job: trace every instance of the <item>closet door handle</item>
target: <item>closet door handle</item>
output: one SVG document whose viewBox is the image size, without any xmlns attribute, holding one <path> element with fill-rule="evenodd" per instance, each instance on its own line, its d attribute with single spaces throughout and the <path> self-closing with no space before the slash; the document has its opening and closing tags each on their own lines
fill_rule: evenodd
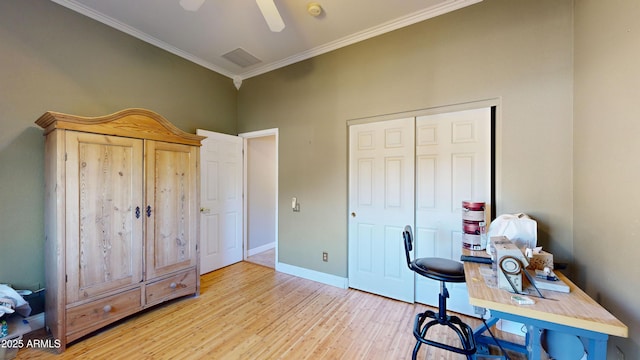
<svg viewBox="0 0 640 360">
<path fill-rule="evenodd" d="M 152 209 L 151 211 L 151 207 L 149 204 L 146 209 L 146 213 L 147 217 L 150 217 L 151 215 Z"/>
<path fill-rule="evenodd" d="M 136 219 L 139 219 L 141 214 L 140 209 L 140 208 L 138 205 L 135 210 L 135 215 Z"/>
</svg>

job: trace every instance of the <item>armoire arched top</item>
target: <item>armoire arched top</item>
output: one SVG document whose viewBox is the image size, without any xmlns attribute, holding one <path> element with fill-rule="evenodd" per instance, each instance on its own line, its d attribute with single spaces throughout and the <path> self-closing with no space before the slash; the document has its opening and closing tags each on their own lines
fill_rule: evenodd
<svg viewBox="0 0 640 360">
<path fill-rule="evenodd" d="M 45 135 L 56 129 L 74 130 L 78 131 L 135 138 L 161 141 L 182 144 L 200 146 L 202 141 L 205 137 L 184 132 L 176 127 L 162 116 L 150 110 L 137 108 L 131 108 L 122 110 L 112 114 L 96 117 L 85 117 L 50 111 L 45 112 L 35 123 L 45 129 Z"/>
</svg>

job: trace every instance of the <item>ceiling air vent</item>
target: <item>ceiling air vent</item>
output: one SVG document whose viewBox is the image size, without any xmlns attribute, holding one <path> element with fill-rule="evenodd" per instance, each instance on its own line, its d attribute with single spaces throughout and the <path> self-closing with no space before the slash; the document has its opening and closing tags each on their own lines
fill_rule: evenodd
<svg viewBox="0 0 640 360">
<path fill-rule="evenodd" d="M 241 48 L 238 48 L 223 55 L 222 57 L 239 66 L 243 68 L 262 62 L 262 61 Z"/>
</svg>

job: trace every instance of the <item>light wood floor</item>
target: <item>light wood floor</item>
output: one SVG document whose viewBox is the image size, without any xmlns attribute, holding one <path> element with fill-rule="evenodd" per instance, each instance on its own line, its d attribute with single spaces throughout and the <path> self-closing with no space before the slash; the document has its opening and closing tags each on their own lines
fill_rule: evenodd
<svg viewBox="0 0 640 360">
<path fill-rule="evenodd" d="M 275 248 L 247 257 L 246 261 L 257 264 L 265 266 L 272 268 L 275 268 Z"/>
<path fill-rule="evenodd" d="M 180 299 L 126 319 L 68 347 L 63 354 L 57 356 L 53 350 L 33 348 L 22 348 L 16 359 L 339 359 L 409 359 L 415 342 L 411 332 L 415 314 L 428 308 L 423 305 L 405 303 L 351 289 L 342 289 L 280 273 L 266 267 L 246 262 L 242 262 L 202 276 L 201 296 Z M 465 359 L 459 355 L 425 346 L 420 349 L 420 359 Z M 25 342 L 30 338 L 45 338 L 44 329 L 24 337 Z M 444 342 L 449 342 L 450 336 L 444 332 L 432 335 Z M 472 328 L 480 322 L 475 319 L 467 319 Z"/>
</svg>

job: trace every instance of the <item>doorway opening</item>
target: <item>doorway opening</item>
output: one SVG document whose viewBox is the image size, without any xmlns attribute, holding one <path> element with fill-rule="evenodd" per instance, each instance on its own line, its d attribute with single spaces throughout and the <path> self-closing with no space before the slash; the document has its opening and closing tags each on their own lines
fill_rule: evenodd
<svg viewBox="0 0 640 360">
<path fill-rule="evenodd" d="M 277 209 L 278 189 L 278 128 L 260 131 L 245 133 L 238 135 L 244 139 L 244 192 L 244 260 L 250 262 L 273 268 L 275 269 L 278 257 L 278 238 L 277 233 L 278 213 Z"/>
</svg>

